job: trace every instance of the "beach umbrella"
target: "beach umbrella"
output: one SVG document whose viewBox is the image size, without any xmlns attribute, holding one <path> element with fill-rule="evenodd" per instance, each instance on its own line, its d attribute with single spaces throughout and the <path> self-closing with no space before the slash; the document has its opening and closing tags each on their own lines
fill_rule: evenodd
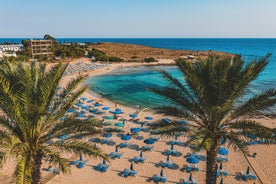
<svg viewBox="0 0 276 184">
<path fill-rule="evenodd" d="M 191 153 L 190 155 L 186 160 L 187 162 L 191 164 L 195 164 L 199 163 L 199 159 L 194 156 L 195 155 Z"/>
<path fill-rule="evenodd" d="M 222 147 L 218 150 L 218 154 L 223 155 L 228 155 L 229 151 L 224 147 Z"/>
<path fill-rule="evenodd" d="M 153 117 L 149 116 L 146 116 L 145 119 L 148 120 L 153 120 Z"/>
<path fill-rule="evenodd" d="M 99 110 L 95 109 L 93 109 L 88 112 L 92 113 L 95 113 Z"/>
<path fill-rule="evenodd" d="M 123 135 L 121 138 L 121 140 L 130 140 L 131 139 L 131 135 Z"/>
<path fill-rule="evenodd" d="M 114 112 L 122 113 L 122 110 L 118 108 L 114 110 L 116 111 Z"/>
<path fill-rule="evenodd" d="M 69 137 L 67 134 L 63 134 L 65 135 L 58 136 L 58 139 L 65 139 Z"/>
<path fill-rule="evenodd" d="M 48 110 L 50 112 L 54 111 L 52 110 L 54 109 L 50 107 Z"/>
<path fill-rule="evenodd" d="M 223 178 L 221 178 L 220 184 L 221 184 L 225 183 L 223 182 Z"/>
<path fill-rule="evenodd" d="M 179 124 L 186 125 L 188 124 L 187 121 L 183 120 L 179 120 L 179 122 L 178 120 Z"/>
<path fill-rule="evenodd" d="M 79 98 L 84 101 L 88 99 L 84 97 L 83 97 Z"/>
<path fill-rule="evenodd" d="M 134 118 L 138 117 L 137 116 L 137 114 L 130 114 L 129 117 Z"/>
<path fill-rule="evenodd" d="M 140 132 L 140 128 L 132 128 L 129 130 L 133 133 L 139 133 Z"/>
<path fill-rule="evenodd" d="M 66 111 L 69 113 L 73 113 L 77 111 L 74 109 L 70 109 Z"/>
<path fill-rule="evenodd" d="M 124 124 L 122 122 L 119 122 L 114 124 L 116 127 L 124 127 Z"/>
<path fill-rule="evenodd" d="M 93 105 L 97 107 L 101 106 L 103 105 L 97 102 Z"/>
<path fill-rule="evenodd" d="M 107 107 L 103 107 L 102 110 L 109 110 L 111 108 Z"/>
<path fill-rule="evenodd" d="M 162 122 L 167 123 L 171 122 L 170 121 L 170 119 L 168 118 L 164 118 L 163 117 Z"/>
<path fill-rule="evenodd" d="M 118 152 L 118 147 L 120 146 L 116 145 L 115 148 L 115 152 Z"/>
<path fill-rule="evenodd" d="M 79 103 L 81 102 L 74 104 L 79 107 L 83 106 L 83 103 Z"/>
<path fill-rule="evenodd" d="M 65 117 L 63 117 L 58 120 L 63 121 L 65 120 Z"/>
<path fill-rule="evenodd" d="M 133 171 L 134 171 L 133 161 L 132 163 L 131 161 L 130 170 Z"/>
<path fill-rule="evenodd" d="M 163 167 L 160 172 L 160 176 L 163 177 L 164 176 L 163 169 Z"/>
<path fill-rule="evenodd" d="M 146 144 L 154 144 L 155 142 L 156 141 L 152 138 L 147 138 L 149 139 L 145 139 L 144 142 Z"/>
<path fill-rule="evenodd" d="M 105 133 L 101 135 L 106 138 L 111 138 L 112 136 L 112 134 L 110 133 Z"/>
<path fill-rule="evenodd" d="M 189 180 L 190 181 L 192 182 L 193 180 L 192 173 L 190 173 Z"/>
<path fill-rule="evenodd" d="M 167 155 L 167 160 L 169 163 L 170 159 L 170 155 Z"/>
<path fill-rule="evenodd" d="M 90 103 L 94 101 L 93 100 L 91 99 L 86 102 Z"/>
<path fill-rule="evenodd" d="M 221 171 L 223 168 L 222 163 L 221 161 L 219 168 Z"/>
<path fill-rule="evenodd" d="M 143 157 L 143 151 L 141 149 L 140 153 L 140 157 Z"/>
<path fill-rule="evenodd" d="M 250 173 L 250 167 L 248 165 L 246 173 L 248 176 Z"/>
<path fill-rule="evenodd" d="M 84 117 L 85 115 L 81 113 L 80 114 L 79 113 L 77 117 Z"/>
<path fill-rule="evenodd" d="M 104 158 L 103 160 L 103 165 L 107 164 L 106 163 L 106 160 Z"/>
<path fill-rule="evenodd" d="M 89 108 L 89 106 L 82 106 L 81 108 L 85 110 Z"/>
</svg>

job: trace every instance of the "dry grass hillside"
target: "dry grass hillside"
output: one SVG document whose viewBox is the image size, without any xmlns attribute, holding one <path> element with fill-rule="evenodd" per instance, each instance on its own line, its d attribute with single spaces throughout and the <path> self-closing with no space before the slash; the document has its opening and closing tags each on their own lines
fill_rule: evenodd
<svg viewBox="0 0 276 184">
<path fill-rule="evenodd" d="M 140 61 L 146 58 L 152 57 L 156 59 L 175 59 L 181 57 L 186 57 L 191 56 L 192 59 L 194 55 L 194 59 L 201 57 L 205 57 L 211 54 L 216 54 L 224 56 L 228 55 L 230 55 L 224 52 L 208 51 L 203 51 L 181 50 L 173 50 L 157 48 L 154 48 L 146 46 L 131 44 L 127 44 L 113 43 L 105 42 L 103 43 L 99 43 L 95 45 L 92 45 L 91 47 L 99 50 L 104 52 L 109 56 L 114 56 L 119 57 L 127 61 Z"/>
</svg>

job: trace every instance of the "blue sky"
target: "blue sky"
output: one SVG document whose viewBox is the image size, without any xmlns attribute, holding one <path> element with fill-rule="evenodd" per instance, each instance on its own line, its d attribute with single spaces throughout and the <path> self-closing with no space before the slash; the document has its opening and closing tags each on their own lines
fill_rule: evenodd
<svg viewBox="0 0 276 184">
<path fill-rule="evenodd" d="M 257 37 L 276 38 L 276 0 L 0 0 L 0 37 L 41 37 L 47 33 L 57 37 L 110 38 L 171 38 L 253 38 Z"/>
</svg>

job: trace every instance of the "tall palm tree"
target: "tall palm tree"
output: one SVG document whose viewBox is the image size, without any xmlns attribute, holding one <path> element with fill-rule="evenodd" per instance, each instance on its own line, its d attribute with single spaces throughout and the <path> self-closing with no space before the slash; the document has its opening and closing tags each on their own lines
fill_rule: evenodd
<svg viewBox="0 0 276 184">
<path fill-rule="evenodd" d="M 81 94 L 87 89 L 87 87 L 78 85 L 85 80 L 87 76 L 80 76 L 70 81 L 59 91 L 59 95 L 56 97 L 57 88 L 68 65 L 58 64 L 47 70 L 45 65 L 37 65 L 32 62 L 30 66 L 21 64 L 13 65 L 6 64 L 0 68 L 0 108 L 2 111 L 0 118 L 0 163 L 2 164 L 8 158 L 13 157 L 17 160 L 14 175 L 14 182 L 20 184 L 35 184 L 40 183 L 41 177 L 40 171 L 43 160 L 51 164 L 58 166 L 61 172 L 66 173 L 70 171 L 68 159 L 60 155 L 63 152 L 79 154 L 90 156 L 98 156 L 107 159 L 106 155 L 89 143 L 76 139 L 76 134 L 81 134 L 84 136 L 94 135 L 102 132 L 102 127 L 97 120 L 84 120 L 76 119 L 76 113 L 66 118 L 64 122 L 59 119 L 64 116 L 66 112 L 78 97 Z M 69 136 L 62 141 L 54 141 L 60 136 L 66 134 Z M 49 144 L 50 140 L 53 143 Z"/>
<path fill-rule="evenodd" d="M 246 144 L 248 134 L 252 134 L 270 141 L 276 138 L 272 136 L 275 131 L 264 126 L 252 120 L 253 117 L 262 114 L 264 110 L 276 104 L 276 90 L 272 88 L 257 95 L 253 95 L 250 99 L 238 104 L 237 100 L 241 98 L 245 93 L 247 88 L 252 81 L 258 77 L 258 76 L 268 63 L 267 60 L 269 55 L 257 61 L 255 60 L 249 63 L 245 66 L 241 56 L 229 57 L 210 56 L 195 63 L 181 59 L 176 59 L 176 65 L 184 77 L 186 84 L 184 84 L 167 72 L 162 70 L 160 72 L 170 85 L 163 88 L 150 89 L 154 92 L 168 99 L 173 103 L 166 106 L 158 107 L 157 111 L 164 114 L 186 119 L 192 122 L 186 126 L 174 120 L 169 123 L 165 123 L 160 121 L 150 127 L 161 134 L 170 136 L 180 132 L 186 131 L 189 135 L 188 142 L 194 145 L 196 150 L 206 149 L 207 161 L 206 184 L 216 184 L 216 174 L 217 170 L 216 165 L 217 152 L 221 144 L 226 141 L 228 145 L 238 149 L 244 154 L 247 154 Z"/>
</svg>

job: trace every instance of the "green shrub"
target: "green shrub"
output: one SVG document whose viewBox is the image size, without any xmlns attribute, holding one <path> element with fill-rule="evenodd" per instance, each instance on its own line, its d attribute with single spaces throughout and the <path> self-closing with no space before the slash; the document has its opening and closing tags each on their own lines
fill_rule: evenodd
<svg viewBox="0 0 276 184">
<path fill-rule="evenodd" d="M 144 58 L 144 62 L 150 63 L 151 62 L 157 62 L 157 60 L 155 58 L 151 57 L 147 58 Z"/>
</svg>

